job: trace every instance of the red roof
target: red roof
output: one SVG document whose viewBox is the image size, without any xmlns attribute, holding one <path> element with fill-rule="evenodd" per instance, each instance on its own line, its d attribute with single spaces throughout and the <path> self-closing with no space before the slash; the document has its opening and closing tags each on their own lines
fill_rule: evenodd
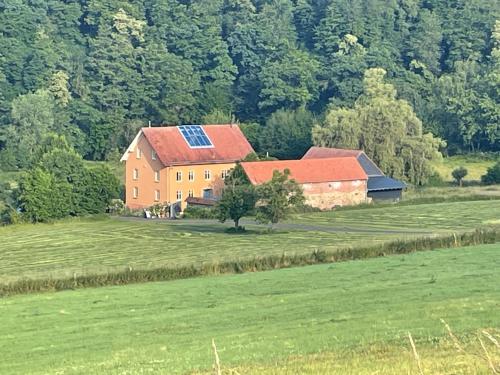
<svg viewBox="0 0 500 375">
<path fill-rule="evenodd" d="M 166 166 L 173 165 L 235 162 L 243 159 L 249 154 L 253 152 L 253 149 L 240 129 L 238 125 L 204 125 L 202 127 L 214 146 L 210 148 L 190 148 L 179 130 L 176 126 L 143 128 L 142 132 L 155 151 L 160 161 Z"/>
<path fill-rule="evenodd" d="M 364 152 L 360 150 L 342 149 L 337 148 L 317 147 L 311 147 L 303 157 L 303 159 L 312 159 L 325 158 L 348 157 L 357 157 Z"/>
<path fill-rule="evenodd" d="M 367 180 L 366 174 L 355 157 L 338 158 L 306 159 L 298 160 L 276 161 L 244 162 L 241 164 L 251 183 L 257 185 L 264 183 L 272 179 L 273 172 L 276 170 L 282 172 L 287 168 L 290 172 L 290 178 L 292 178 L 297 182 L 302 184 L 307 183 L 315 183 L 341 181 Z"/>
</svg>

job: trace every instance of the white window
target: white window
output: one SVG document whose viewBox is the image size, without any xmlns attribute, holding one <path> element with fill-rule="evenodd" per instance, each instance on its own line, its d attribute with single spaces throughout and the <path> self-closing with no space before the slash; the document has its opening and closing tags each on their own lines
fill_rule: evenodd
<svg viewBox="0 0 500 375">
<path fill-rule="evenodd" d="M 155 190 L 155 201 L 160 201 L 160 192 L 159 190 Z"/>
<path fill-rule="evenodd" d="M 151 159 L 153 160 L 157 160 L 157 155 L 155 151 L 153 149 L 151 152 Z"/>
<path fill-rule="evenodd" d="M 194 195 L 194 194 L 193 190 L 189 190 L 188 193 L 188 197 L 193 197 Z"/>
<path fill-rule="evenodd" d="M 137 159 L 141 159 L 142 155 L 142 152 L 140 148 L 138 147 L 137 146 L 136 153 L 136 157 Z"/>
<path fill-rule="evenodd" d="M 154 178 L 155 182 L 159 182 L 160 180 L 160 173 L 159 171 L 155 171 L 154 174 Z"/>
<path fill-rule="evenodd" d="M 139 176 L 139 171 L 138 169 L 134 169 L 133 172 L 133 180 L 138 180 Z"/>
<path fill-rule="evenodd" d="M 138 187 L 134 187 L 133 190 L 133 198 L 136 198 L 134 199 L 138 198 L 138 196 L 139 192 Z"/>
<path fill-rule="evenodd" d="M 188 174 L 188 177 L 189 181 L 194 181 L 194 171 L 190 170 Z"/>
<path fill-rule="evenodd" d="M 221 178 L 224 179 L 228 176 L 228 171 L 226 170 L 222 170 L 221 173 Z"/>
<path fill-rule="evenodd" d="M 179 171 L 176 173 L 176 181 L 180 181 L 178 182 L 182 181 L 182 173 L 183 172 Z"/>
<path fill-rule="evenodd" d="M 182 191 L 178 191 L 177 190 L 176 195 L 177 200 L 182 200 Z"/>
<path fill-rule="evenodd" d="M 205 180 L 210 180 L 211 178 L 211 174 L 210 170 L 205 170 L 204 174 Z"/>
</svg>

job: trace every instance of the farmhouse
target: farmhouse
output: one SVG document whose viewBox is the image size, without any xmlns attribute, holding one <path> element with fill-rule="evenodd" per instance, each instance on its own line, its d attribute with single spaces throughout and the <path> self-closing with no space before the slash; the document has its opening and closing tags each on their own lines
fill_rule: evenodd
<svg viewBox="0 0 500 375">
<path fill-rule="evenodd" d="M 185 208 L 187 198 L 197 198 L 209 200 L 220 194 L 224 179 L 230 169 L 234 167 L 236 162 L 241 160 L 254 151 L 237 124 L 204 126 L 198 125 L 142 128 L 138 133 L 120 160 L 126 163 L 126 206 L 133 209 L 146 208 L 158 203 L 177 204 L 181 210 Z"/>
<path fill-rule="evenodd" d="M 307 205 L 323 209 L 329 209 L 338 206 L 354 205 L 367 202 L 367 185 L 368 177 L 356 158 L 350 157 L 307 159 L 282 161 L 241 162 L 241 164 L 247 176 L 252 184 L 257 185 L 267 182 L 271 179 L 275 170 L 282 172 L 287 168 L 290 172 L 290 177 L 302 186 Z"/>
<path fill-rule="evenodd" d="M 336 158 L 355 157 L 365 172 L 368 177 L 367 194 L 368 198 L 374 201 L 399 201 L 402 197 L 402 192 L 407 186 L 402 182 L 386 176 L 372 160 L 362 150 L 355 150 L 320 147 L 311 147 L 303 157 L 303 160 L 328 158 L 329 159 Z"/>
</svg>

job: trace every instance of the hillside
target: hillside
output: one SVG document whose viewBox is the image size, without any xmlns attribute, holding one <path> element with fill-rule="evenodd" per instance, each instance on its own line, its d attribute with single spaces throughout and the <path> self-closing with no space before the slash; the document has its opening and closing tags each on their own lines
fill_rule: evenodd
<svg viewBox="0 0 500 375">
<path fill-rule="evenodd" d="M 48 131 L 63 134 L 86 159 L 103 160 L 116 157 L 132 139 L 137 129 L 150 121 L 154 124 L 225 123 L 240 120 L 257 151 L 269 151 L 279 157 L 294 157 L 309 147 L 311 126 L 322 119 L 330 104 L 335 108 L 350 107 L 363 91 L 363 75 L 368 68 L 384 68 L 388 73 L 387 78 L 396 88 L 400 98 L 408 101 L 424 124 L 424 129 L 446 140 L 449 153 L 473 151 L 498 151 L 498 51 L 500 47 L 500 7 L 498 1 L 484 0 L 387 2 L 383 0 L 258 0 L 246 1 L 206 0 L 202 1 L 160 0 L 65 1 L 51 0 L 42 2 L 8 1 L 0 5 L 0 115 L 0 163 L 5 169 L 29 164 L 33 149 Z M 296 119 L 297 129 L 279 129 L 283 116 Z M 309 110 L 305 115 L 294 111 L 300 108 Z"/>
</svg>

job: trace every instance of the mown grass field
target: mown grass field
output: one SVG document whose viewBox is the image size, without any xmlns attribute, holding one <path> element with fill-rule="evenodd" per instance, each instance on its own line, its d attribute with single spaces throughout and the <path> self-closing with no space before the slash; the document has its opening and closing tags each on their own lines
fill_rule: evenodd
<svg viewBox="0 0 500 375">
<path fill-rule="evenodd" d="M 17 296 L 0 299 L 0 374 L 171 374 L 209 371 L 213 362 L 210 340 L 215 339 L 222 365 L 228 375 L 233 367 L 241 374 L 418 374 L 407 337 L 410 331 L 422 357 L 425 374 L 488 374 L 487 363 L 471 355 L 456 354 L 439 319 L 445 320 L 471 353 L 478 352 L 475 333 L 483 328 L 498 336 L 500 332 L 500 244 L 473 247 L 433 251 L 365 260 L 256 273 L 71 291 L 46 294 Z M 498 355 L 487 341 L 492 360 L 499 361 Z"/>
<path fill-rule="evenodd" d="M 441 200 L 445 201 L 462 200 L 473 200 L 476 198 L 484 199 L 489 198 L 496 199 L 500 199 L 500 184 L 495 185 L 483 186 L 469 186 L 459 187 L 455 186 L 445 187 L 410 187 L 403 193 L 403 203 L 410 203 L 421 200 Z"/>
<path fill-rule="evenodd" d="M 295 222 L 340 226 L 357 226 L 365 228 L 384 229 L 399 229 L 427 231 L 436 233 L 440 232 L 453 231 L 491 224 L 500 224 L 500 200 L 490 200 L 486 201 L 471 201 L 401 206 L 387 206 L 357 210 L 343 210 L 297 215 L 292 219 Z"/>
<path fill-rule="evenodd" d="M 488 157 L 471 154 L 472 155 L 460 155 L 443 158 L 442 162 L 435 162 L 433 165 L 434 168 L 445 181 L 453 181 L 452 172 L 455 169 L 462 166 L 468 169 L 468 174 L 464 180 L 467 181 L 479 181 L 486 172 L 488 168 L 494 165 L 496 161 L 493 157 Z"/>
<path fill-rule="evenodd" d="M 229 235 L 224 230 L 232 224 L 223 225 L 215 222 L 193 221 L 162 222 L 158 221 L 108 219 L 72 220 L 51 224 L 9 226 L 0 228 L 0 283 L 12 282 L 24 278 L 66 278 L 78 275 L 99 274 L 126 268 L 145 269 L 216 262 L 270 255 L 295 254 L 309 254 L 315 250 L 332 251 L 348 247 L 375 245 L 381 242 L 469 230 L 480 226 L 500 224 L 500 199 L 489 201 L 462 202 L 408 206 L 398 206 L 298 215 L 291 222 L 271 233 L 267 232 L 265 226 L 247 225 L 249 232 L 243 235 Z"/>
</svg>

